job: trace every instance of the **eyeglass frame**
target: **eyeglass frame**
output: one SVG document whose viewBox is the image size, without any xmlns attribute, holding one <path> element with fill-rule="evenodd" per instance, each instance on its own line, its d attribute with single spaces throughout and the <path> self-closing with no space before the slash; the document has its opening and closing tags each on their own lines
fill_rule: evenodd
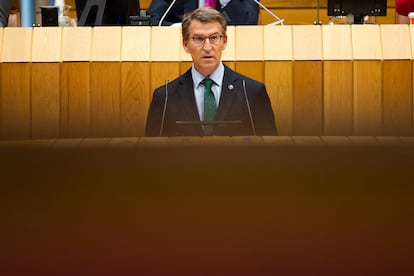
<svg viewBox="0 0 414 276">
<path fill-rule="evenodd" d="M 221 35 L 217 33 L 213 34 L 209 35 L 211 36 L 205 37 L 196 35 L 189 38 L 194 45 L 199 47 L 204 46 L 208 38 L 209 44 L 216 46 L 219 45 L 222 40 L 225 36 L 226 35 Z M 214 36 L 218 36 L 219 38 L 217 42 L 216 43 L 212 43 L 210 38 Z M 194 39 L 196 38 L 202 38 L 203 40 L 200 44 L 196 43 Z"/>
</svg>

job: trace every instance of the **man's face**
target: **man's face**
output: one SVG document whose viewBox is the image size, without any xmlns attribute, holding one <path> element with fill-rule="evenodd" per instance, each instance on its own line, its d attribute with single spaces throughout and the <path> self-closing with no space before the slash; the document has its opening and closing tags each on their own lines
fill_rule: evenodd
<svg viewBox="0 0 414 276">
<path fill-rule="evenodd" d="M 225 48 L 227 43 L 227 37 L 223 35 L 220 23 L 216 22 L 203 23 L 194 19 L 190 24 L 189 29 L 189 37 L 188 41 L 183 40 L 183 46 L 186 52 L 191 54 L 194 65 L 196 70 L 206 77 L 212 74 L 216 70 L 219 65 L 221 60 L 222 52 Z M 201 41 L 202 45 L 198 45 Z M 202 42 L 204 38 L 204 44 Z"/>
</svg>

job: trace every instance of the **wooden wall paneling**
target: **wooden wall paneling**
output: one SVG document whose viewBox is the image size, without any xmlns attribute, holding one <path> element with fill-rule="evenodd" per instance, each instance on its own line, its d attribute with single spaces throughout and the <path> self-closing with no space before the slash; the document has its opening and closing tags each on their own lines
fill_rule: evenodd
<svg viewBox="0 0 414 276">
<path fill-rule="evenodd" d="M 180 39 L 180 34 L 181 28 L 175 27 L 156 27 L 152 27 L 151 32 L 151 50 L 150 61 L 179 61 L 181 53 L 182 43 Z"/>
<path fill-rule="evenodd" d="M 295 61 L 293 69 L 293 114 L 293 135 L 323 135 L 323 98 L 322 61 Z"/>
<path fill-rule="evenodd" d="M 61 136 L 67 138 L 79 138 L 90 137 L 90 91 L 91 93 L 90 84 L 90 61 L 85 62 L 65 62 L 61 63 Z"/>
<path fill-rule="evenodd" d="M 192 64 L 192 62 L 190 61 L 183 61 L 181 62 L 180 63 L 180 74 L 182 74 L 189 70 L 191 68 Z"/>
<path fill-rule="evenodd" d="M 134 26 L 130 27 L 122 27 L 122 52 L 121 61 L 150 61 L 151 41 L 151 27 L 143 26 L 138 27 L 140 28 Z"/>
<path fill-rule="evenodd" d="M 91 135 L 94 137 L 112 137 L 120 135 L 120 125 L 121 69 L 121 55 L 122 27 L 100 27 L 98 28 L 93 28 L 92 41 L 92 57 L 91 72 L 90 76 L 91 80 Z"/>
<path fill-rule="evenodd" d="M 354 135 L 362 136 L 369 135 L 382 135 L 382 77 L 382 61 L 376 60 L 357 60 L 353 62 L 354 64 L 354 110 Z"/>
<path fill-rule="evenodd" d="M 252 61 L 263 60 L 264 56 L 263 37 L 264 35 L 262 26 L 237 26 L 236 29 L 235 39 L 236 45 L 236 61 Z"/>
<path fill-rule="evenodd" d="M 150 102 L 151 97 L 150 86 L 150 64 L 147 62 L 122 62 L 121 67 L 121 136 L 145 136 L 145 129 L 146 117 Z"/>
<path fill-rule="evenodd" d="M 260 82 L 264 82 L 264 62 L 262 61 L 236 61 L 235 68 L 237 72 L 247 76 Z"/>
<path fill-rule="evenodd" d="M 293 65 L 292 61 L 266 61 L 265 64 L 264 77 L 267 91 L 271 100 L 273 110 L 275 114 L 275 118 L 278 131 L 278 135 L 288 136 L 293 135 Z"/>
<path fill-rule="evenodd" d="M 383 128 L 382 135 L 405 136 L 413 135 L 412 127 L 413 123 L 413 117 L 412 119 L 413 109 L 412 76 L 412 66 L 410 60 L 387 60 L 383 62 Z"/>
<path fill-rule="evenodd" d="M 152 98 L 152 92 L 157 88 L 163 85 L 165 85 L 166 79 L 170 82 L 177 78 L 180 74 L 180 70 L 181 70 L 179 62 L 152 62 L 150 63 L 151 67 L 151 79 L 150 84 L 151 96 Z"/>
<path fill-rule="evenodd" d="M 413 108 L 412 101 L 412 72 L 411 61 L 412 57 L 409 25 L 403 24 L 395 24 L 391 25 L 380 25 L 382 49 L 384 61 L 383 64 L 383 135 L 412 135 L 412 112 Z"/>
<path fill-rule="evenodd" d="M 29 139 L 31 136 L 31 63 L 2 63 L 2 70 L 0 78 L 1 96 L 1 125 L 2 129 L 1 134 L 2 139 Z"/>
<path fill-rule="evenodd" d="M 59 138 L 60 134 L 60 64 L 56 62 L 49 62 L 47 63 L 32 63 L 31 86 L 31 129 L 32 127 L 31 134 L 32 138 L 36 139 L 49 138 Z"/>
<path fill-rule="evenodd" d="M 91 126 L 90 119 L 90 108 L 91 86 L 90 69 L 92 38 L 92 27 L 78 27 L 76 28 L 63 28 L 62 36 L 61 75 L 61 136 L 74 138 L 79 137 L 90 137 L 90 130 Z M 76 45 L 74 48 L 74 41 L 76 41 Z"/>
<path fill-rule="evenodd" d="M 32 76 L 31 80 L 32 86 L 31 103 L 32 107 L 31 111 L 32 129 L 32 138 L 38 139 L 41 138 L 60 138 L 60 70 L 61 42 L 62 28 L 56 27 L 48 28 L 33 28 L 32 55 Z"/>
<path fill-rule="evenodd" d="M 351 25 L 352 38 L 354 67 L 354 135 L 381 135 L 382 131 L 382 76 L 382 62 L 383 56 L 381 38 L 381 34 L 379 25 Z"/>
<path fill-rule="evenodd" d="M 324 60 L 323 65 L 324 93 L 324 135 L 353 135 L 353 74 L 352 53 L 351 30 L 350 25 L 338 25 L 334 26 L 322 25 L 323 47 L 323 56 Z"/>
<path fill-rule="evenodd" d="M 2 70 L 0 78 L 1 93 L 1 116 L 2 138 L 7 139 L 26 139 L 30 138 L 31 132 L 31 126 L 30 122 L 31 110 L 30 100 L 31 94 L 31 80 L 30 76 L 31 72 L 31 58 L 32 28 L 4 28 L 2 31 L 2 47 L 0 59 L 2 63 Z"/>
<path fill-rule="evenodd" d="M 91 97 L 90 101 L 91 105 L 90 107 L 91 111 L 91 133 L 92 137 L 114 137 L 120 135 L 120 115 L 121 69 L 121 62 L 92 62 L 90 75 L 91 81 Z"/>
<path fill-rule="evenodd" d="M 323 105 L 324 109 L 323 113 L 324 115 L 324 135 L 343 136 L 341 135 L 349 136 L 353 135 L 353 66 L 352 61 L 344 61 L 337 60 L 333 61 L 324 61 L 323 73 L 324 103 Z"/>
</svg>

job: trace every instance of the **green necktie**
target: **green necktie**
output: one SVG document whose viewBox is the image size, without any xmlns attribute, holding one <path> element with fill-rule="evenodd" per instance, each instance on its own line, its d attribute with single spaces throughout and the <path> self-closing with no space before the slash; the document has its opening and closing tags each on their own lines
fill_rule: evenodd
<svg viewBox="0 0 414 276">
<path fill-rule="evenodd" d="M 205 87 L 204 92 L 204 121 L 212 121 L 215 119 L 216 111 L 216 103 L 214 95 L 211 89 L 212 86 L 214 82 L 209 78 L 205 78 L 203 81 Z M 204 134 L 207 135 L 211 135 L 213 130 L 212 126 L 204 126 Z"/>
</svg>

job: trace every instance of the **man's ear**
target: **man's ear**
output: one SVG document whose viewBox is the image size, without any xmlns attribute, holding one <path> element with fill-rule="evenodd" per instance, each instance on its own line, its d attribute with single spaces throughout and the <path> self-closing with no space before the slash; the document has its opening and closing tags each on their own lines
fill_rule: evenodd
<svg viewBox="0 0 414 276">
<path fill-rule="evenodd" d="M 186 53 L 190 53 L 190 50 L 188 48 L 188 40 L 183 39 L 182 43 L 183 45 L 183 47 L 186 52 Z"/>
<path fill-rule="evenodd" d="M 224 36 L 223 39 L 223 44 L 222 49 L 225 50 L 227 45 L 227 36 Z"/>
</svg>

